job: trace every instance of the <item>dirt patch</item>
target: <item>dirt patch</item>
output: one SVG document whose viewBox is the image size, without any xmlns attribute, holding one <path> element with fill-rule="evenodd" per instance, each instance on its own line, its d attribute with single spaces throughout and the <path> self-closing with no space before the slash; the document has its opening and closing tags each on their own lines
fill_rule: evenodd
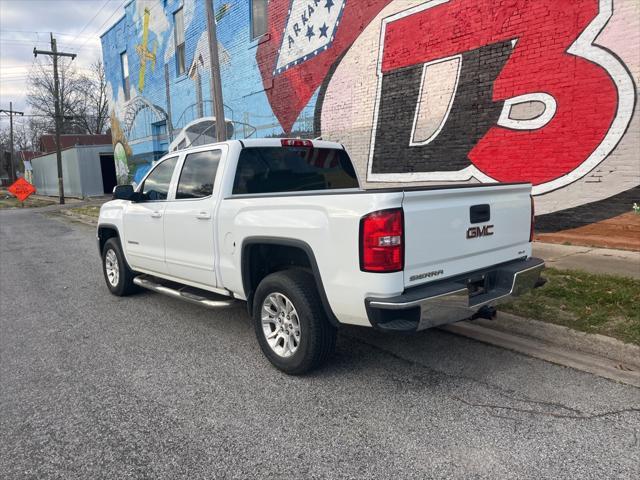
<svg viewBox="0 0 640 480">
<path fill-rule="evenodd" d="M 32 196 L 28 198 L 23 202 L 21 202 L 16 198 L 9 194 L 0 193 L 0 209 L 27 208 L 34 208 L 46 206 L 56 203 L 54 200 L 39 198 Z"/>
<path fill-rule="evenodd" d="M 550 233 L 544 233 L 536 234 L 536 240 L 549 243 L 564 244 L 568 244 L 580 246 L 587 246 L 618 249 L 640 251 L 640 215 L 633 212 L 629 212 L 613 218 L 576 228 Z"/>
</svg>

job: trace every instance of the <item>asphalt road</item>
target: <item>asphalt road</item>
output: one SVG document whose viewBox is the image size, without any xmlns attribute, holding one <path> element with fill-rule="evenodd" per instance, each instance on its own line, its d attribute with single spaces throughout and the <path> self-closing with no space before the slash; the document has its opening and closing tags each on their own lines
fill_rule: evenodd
<svg viewBox="0 0 640 480">
<path fill-rule="evenodd" d="M 243 308 L 214 312 L 148 292 L 124 299 L 111 296 L 104 285 L 92 227 L 31 211 L 0 211 L 0 477 L 5 478 L 123 479 L 128 478 L 382 478 L 640 478 L 640 390 L 438 331 L 427 331 L 411 337 L 384 336 L 368 330 L 343 329 L 333 363 L 307 377 L 288 377 L 271 367 L 262 356 Z"/>
</svg>

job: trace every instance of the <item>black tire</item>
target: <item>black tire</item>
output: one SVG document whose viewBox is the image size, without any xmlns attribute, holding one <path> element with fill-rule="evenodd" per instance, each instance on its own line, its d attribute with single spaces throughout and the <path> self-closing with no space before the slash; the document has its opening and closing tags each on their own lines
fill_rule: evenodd
<svg viewBox="0 0 640 480">
<path fill-rule="evenodd" d="M 299 375 L 310 371 L 320 366 L 328 360 L 335 350 L 337 331 L 335 327 L 328 321 L 312 275 L 304 270 L 288 270 L 267 275 L 260 283 L 255 294 L 253 304 L 253 316 L 256 335 L 261 348 L 264 354 L 275 367 L 290 375 Z M 274 351 L 268 342 L 263 327 L 261 318 L 263 303 L 267 297 L 274 293 L 280 293 L 287 297 L 293 305 L 297 312 L 300 326 L 300 340 L 296 351 L 290 356 L 285 358 Z"/>
<path fill-rule="evenodd" d="M 125 296 L 130 295 L 138 291 L 138 287 L 132 282 L 136 275 L 129 267 L 124 257 L 119 239 L 115 236 L 106 241 L 102 251 L 102 268 L 106 284 L 112 294 L 118 296 Z M 117 261 L 118 267 L 118 281 L 113 285 L 107 272 L 107 259 L 108 255 L 112 261 L 113 257 L 108 252 L 113 252 Z"/>
</svg>

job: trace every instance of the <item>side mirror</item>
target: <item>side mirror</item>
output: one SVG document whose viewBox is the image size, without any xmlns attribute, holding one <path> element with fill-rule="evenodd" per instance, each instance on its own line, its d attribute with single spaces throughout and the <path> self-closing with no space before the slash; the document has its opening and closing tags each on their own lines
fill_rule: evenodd
<svg viewBox="0 0 640 480">
<path fill-rule="evenodd" d="M 126 185 L 117 185 L 113 190 L 113 194 L 112 199 L 130 200 L 134 200 L 135 192 L 133 186 L 128 184 Z"/>
</svg>

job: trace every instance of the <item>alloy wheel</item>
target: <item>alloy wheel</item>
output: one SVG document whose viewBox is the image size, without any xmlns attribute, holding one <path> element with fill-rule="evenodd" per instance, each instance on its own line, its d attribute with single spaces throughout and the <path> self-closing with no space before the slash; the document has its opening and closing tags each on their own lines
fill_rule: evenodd
<svg viewBox="0 0 640 480">
<path fill-rule="evenodd" d="M 292 302 L 283 293 L 275 292 L 268 295 L 265 299 L 262 305 L 261 316 L 263 332 L 268 344 L 274 353 L 281 357 L 286 358 L 291 356 L 296 352 L 300 345 L 301 335 L 301 327 L 298 314 Z"/>
<path fill-rule="evenodd" d="M 109 248 L 105 256 L 105 268 L 109 284 L 113 287 L 117 287 L 119 280 L 119 265 L 117 257 L 115 251 Z"/>
</svg>

